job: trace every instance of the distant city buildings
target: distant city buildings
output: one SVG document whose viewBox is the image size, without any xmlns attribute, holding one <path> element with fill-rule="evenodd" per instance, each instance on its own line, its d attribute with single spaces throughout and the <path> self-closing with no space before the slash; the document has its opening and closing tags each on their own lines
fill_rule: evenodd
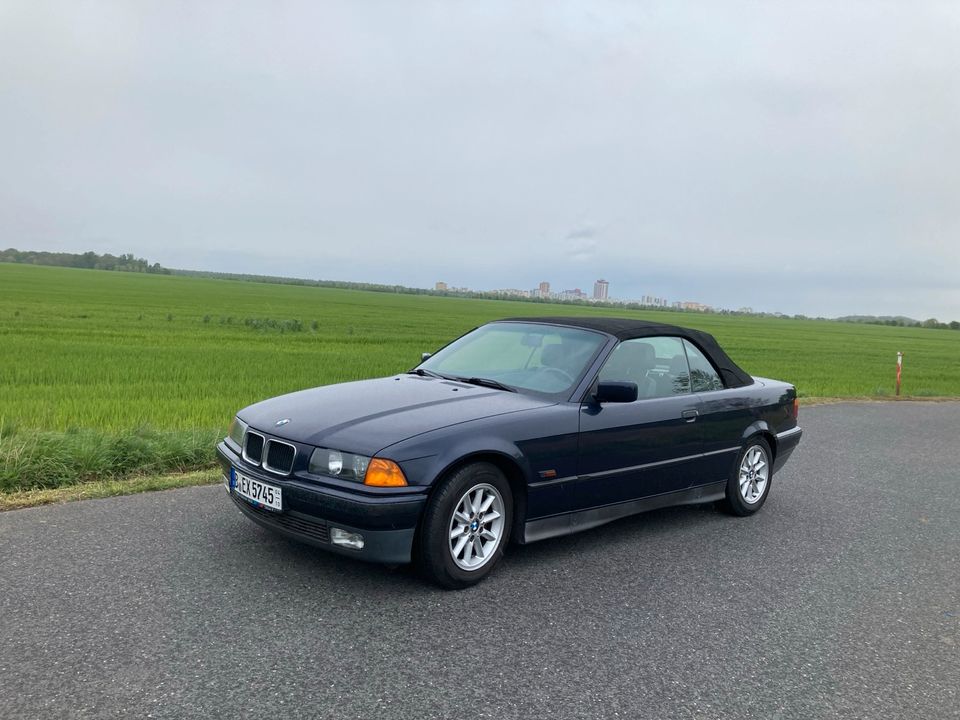
<svg viewBox="0 0 960 720">
<path fill-rule="evenodd" d="M 609 282 L 603 279 L 599 279 L 594 283 L 593 294 L 593 300 L 606 301 L 608 298 Z"/>
<path fill-rule="evenodd" d="M 706 312 L 712 310 L 710 306 L 697 302 L 683 301 L 685 302 L 680 303 L 680 308 L 684 310 L 689 310 L 702 312 Z"/>
<path fill-rule="evenodd" d="M 592 295 L 578 288 L 568 289 L 553 293 L 550 281 L 541 281 L 537 287 L 527 290 L 515 288 L 504 288 L 486 291 L 478 291 L 468 288 L 451 286 L 442 281 L 435 282 L 435 291 L 469 295 L 484 295 L 498 297 L 535 298 L 548 300 L 611 303 L 634 307 L 638 306 L 686 311 L 705 312 L 719 312 L 715 308 L 703 303 L 691 301 L 671 301 L 666 298 L 652 295 L 643 295 L 639 300 L 611 299 L 609 295 L 609 282 L 601 278 L 594 282 Z M 748 314 L 753 313 L 752 307 L 741 308 L 736 312 Z"/>
</svg>

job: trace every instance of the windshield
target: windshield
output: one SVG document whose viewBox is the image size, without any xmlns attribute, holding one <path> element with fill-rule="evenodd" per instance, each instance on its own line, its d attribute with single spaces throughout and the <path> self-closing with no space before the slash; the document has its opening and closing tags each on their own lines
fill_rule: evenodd
<svg viewBox="0 0 960 720">
<path fill-rule="evenodd" d="M 598 349 L 605 343 L 605 336 L 591 331 L 540 324 L 503 322 L 484 325 L 450 344 L 422 363 L 419 368 L 448 378 L 493 380 L 512 388 L 552 394 L 568 393 L 581 378 Z"/>
</svg>

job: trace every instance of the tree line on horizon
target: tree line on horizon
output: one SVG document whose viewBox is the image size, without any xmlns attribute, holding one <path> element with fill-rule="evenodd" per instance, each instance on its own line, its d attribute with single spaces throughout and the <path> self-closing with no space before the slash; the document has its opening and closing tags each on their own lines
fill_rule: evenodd
<svg viewBox="0 0 960 720">
<path fill-rule="evenodd" d="M 930 318 L 923 321 L 914 320 L 910 318 L 899 316 L 895 317 L 859 316 L 849 316 L 836 319 L 842 322 L 903 327 L 914 327 L 938 329 L 943 329 L 960 330 L 960 322 L 956 321 L 945 322 L 941 322 L 934 318 Z"/>
<path fill-rule="evenodd" d="M 130 253 L 117 256 L 107 253 L 102 255 L 91 251 L 76 253 L 37 251 L 21 251 L 13 248 L 0 251 L 0 262 L 103 270 L 171 275 L 171 270 L 163 267 L 158 263 L 151 264 L 148 260 L 136 257 Z"/>
</svg>

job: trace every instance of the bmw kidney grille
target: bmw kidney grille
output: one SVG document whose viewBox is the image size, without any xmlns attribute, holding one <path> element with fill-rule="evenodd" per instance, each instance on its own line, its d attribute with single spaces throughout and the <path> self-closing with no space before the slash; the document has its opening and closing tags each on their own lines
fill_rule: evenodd
<svg viewBox="0 0 960 720">
<path fill-rule="evenodd" d="M 260 466 L 269 471 L 279 474 L 291 474 L 296 456 L 296 447 L 289 443 L 273 439 L 268 440 L 261 434 L 248 430 L 245 436 L 242 455 L 245 460 L 254 465 Z"/>
</svg>

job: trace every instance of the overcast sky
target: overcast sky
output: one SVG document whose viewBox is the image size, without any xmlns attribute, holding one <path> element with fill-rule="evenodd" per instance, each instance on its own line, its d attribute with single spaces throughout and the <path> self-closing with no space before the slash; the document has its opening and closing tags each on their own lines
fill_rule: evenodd
<svg viewBox="0 0 960 720">
<path fill-rule="evenodd" d="M 595 278 L 607 278 L 612 297 L 635 298 L 649 294 L 722 306 L 813 315 L 892 314 L 960 320 L 960 3 L 954 2 L 553 2 L 63 2 L 0 1 L 0 248 L 133 253 L 172 267 L 432 286 L 437 280 L 478 289 L 530 288 L 547 279 L 555 289 L 591 289 Z"/>
</svg>

